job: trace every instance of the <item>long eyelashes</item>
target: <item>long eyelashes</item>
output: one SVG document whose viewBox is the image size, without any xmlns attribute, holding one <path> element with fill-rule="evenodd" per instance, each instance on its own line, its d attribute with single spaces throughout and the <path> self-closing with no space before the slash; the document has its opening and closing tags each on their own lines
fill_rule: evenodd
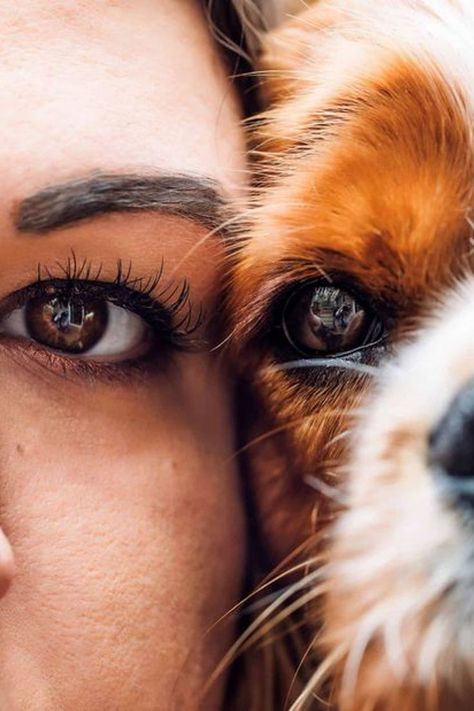
<svg viewBox="0 0 474 711">
<path fill-rule="evenodd" d="M 113 382 L 119 380 L 125 383 L 162 371 L 174 362 L 174 355 L 179 352 L 198 352 L 209 347 L 205 328 L 200 328 L 204 320 L 202 305 L 194 307 L 191 301 L 190 286 L 186 280 L 170 280 L 165 274 L 164 261 L 151 276 L 137 275 L 130 262 L 117 261 L 113 272 L 109 263 L 96 264 L 86 259 L 80 260 L 73 251 L 64 262 L 58 261 L 51 265 L 37 264 L 36 279 L 0 300 L 0 340 L 2 349 L 8 349 L 11 358 L 28 367 L 33 363 L 44 370 L 65 377 L 76 376 Z M 95 346 L 97 353 L 85 351 L 79 354 L 49 345 L 30 332 L 24 333 L 26 327 L 20 316 L 15 317 L 18 321 L 8 321 L 12 314 L 31 305 L 33 300 L 49 300 L 78 305 L 107 303 L 138 315 L 148 327 L 143 333 L 143 350 L 138 342 L 128 358 L 126 349 L 122 352 L 111 350 L 100 353 L 99 342 Z M 123 329 L 131 327 L 123 321 L 114 323 L 120 337 L 114 332 L 119 344 L 121 336 L 127 343 Z M 101 337 L 110 339 L 112 335 L 105 330 Z"/>
<path fill-rule="evenodd" d="M 201 304 L 196 309 L 190 300 L 190 287 L 187 280 L 175 281 L 164 280 L 164 260 L 162 259 L 159 268 L 153 275 L 145 277 L 134 274 L 132 262 L 125 263 L 119 258 L 116 263 L 116 272 L 112 279 L 103 279 L 104 266 L 102 262 L 97 265 L 86 259 L 78 259 L 73 251 L 65 262 L 56 262 L 53 267 L 42 264 L 37 265 L 37 281 L 16 294 L 22 302 L 36 293 L 41 293 L 47 285 L 53 285 L 70 294 L 75 294 L 86 291 L 95 293 L 118 305 L 129 309 L 144 318 L 152 327 L 159 331 L 161 337 L 165 336 L 169 344 L 178 349 L 194 349 L 202 344 L 193 337 L 205 318 Z"/>
</svg>

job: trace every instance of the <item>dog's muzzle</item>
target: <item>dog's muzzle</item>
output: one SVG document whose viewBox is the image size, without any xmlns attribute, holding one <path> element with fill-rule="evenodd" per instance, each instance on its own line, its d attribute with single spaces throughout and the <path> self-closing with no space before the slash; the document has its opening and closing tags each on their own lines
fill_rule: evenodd
<svg viewBox="0 0 474 711">
<path fill-rule="evenodd" d="M 468 506 L 474 511 L 474 379 L 466 384 L 457 394 L 452 401 L 447 411 L 431 433 L 429 440 L 429 463 L 431 468 L 448 494 L 460 503 Z"/>
</svg>

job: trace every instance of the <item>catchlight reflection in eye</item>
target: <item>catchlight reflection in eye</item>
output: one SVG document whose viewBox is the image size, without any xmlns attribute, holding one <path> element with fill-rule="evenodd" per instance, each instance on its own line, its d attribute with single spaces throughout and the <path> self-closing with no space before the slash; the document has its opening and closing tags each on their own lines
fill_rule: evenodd
<svg viewBox="0 0 474 711">
<path fill-rule="evenodd" d="M 284 308 L 283 317 L 283 329 L 287 339 L 300 353 L 311 355 L 340 355 L 375 343 L 382 337 L 384 330 L 382 323 L 366 306 L 348 292 L 332 285 L 312 283 L 299 288 L 291 295 Z"/>
</svg>

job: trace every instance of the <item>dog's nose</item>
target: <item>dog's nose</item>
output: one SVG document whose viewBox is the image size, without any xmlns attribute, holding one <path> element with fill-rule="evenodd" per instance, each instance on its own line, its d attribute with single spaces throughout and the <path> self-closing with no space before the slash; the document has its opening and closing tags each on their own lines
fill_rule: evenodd
<svg viewBox="0 0 474 711">
<path fill-rule="evenodd" d="M 437 475 L 441 475 L 451 494 L 474 507 L 474 380 L 471 380 L 454 398 L 445 414 L 432 432 L 429 439 L 429 463 Z"/>
</svg>

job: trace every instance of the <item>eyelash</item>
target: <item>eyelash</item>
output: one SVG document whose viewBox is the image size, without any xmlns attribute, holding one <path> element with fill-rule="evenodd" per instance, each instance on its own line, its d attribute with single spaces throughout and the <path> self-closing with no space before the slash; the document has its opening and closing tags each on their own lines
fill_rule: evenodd
<svg viewBox="0 0 474 711">
<path fill-rule="evenodd" d="M 190 288 L 187 280 L 166 283 L 162 289 L 157 291 L 164 274 L 164 259 L 155 275 L 148 277 L 134 276 L 132 262 L 126 265 L 119 259 L 116 264 L 116 274 L 112 280 L 102 281 L 103 263 L 96 265 L 87 260 L 79 261 L 74 253 L 64 263 L 56 262 L 53 268 L 38 263 L 36 281 L 6 297 L 0 304 L 0 318 L 14 310 L 23 307 L 28 300 L 45 294 L 47 289 L 52 287 L 64 294 L 82 294 L 95 295 L 117 306 L 127 309 L 141 317 L 150 327 L 159 341 L 160 353 L 164 348 L 170 351 L 193 352 L 203 347 L 203 341 L 195 335 L 204 320 L 202 306 L 195 310 L 190 298 Z M 143 366 L 150 363 L 156 353 L 154 349 L 144 358 L 134 361 L 123 361 L 115 363 L 103 363 L 72 358 L 30 343 L 25 345 L 25 351 L 46 358 L 49 366 L 65 375 L 70 368 L 80 375 L 92 376 L 117 377 L 132 369 L 143 370 Z"/>
</svg>

